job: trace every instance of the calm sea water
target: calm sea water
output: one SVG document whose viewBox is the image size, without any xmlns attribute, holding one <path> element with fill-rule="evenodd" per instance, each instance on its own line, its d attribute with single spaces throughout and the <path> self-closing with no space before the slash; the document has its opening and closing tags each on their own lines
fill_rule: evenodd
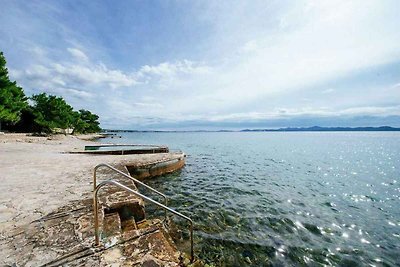
<svg viewBox="0 0 400 267">
<path fill-rule="evenodd" d="M 196 255 L 205 261 L 220 266 L 270 266 L 308 265 L 315 266 L 325 265 L 350 266 L 400 266 L 400 133 L 392 132 L 299 132 L 295 133 L 122 133 L 122 138 L 105 140 L 110 142 L 152 144 L 166 144 L 172 149 L 179 149 L 187 153 L 187 163 L 183 171 L 146 181 L 169 196 L 171 205 L 179 211 L 192 217 L 195 221 Z M 178 225 L 184 229 L 184 222 L 177 221 Z M 187 233 L 183 231 L 183 239 L 187 238 Z"/>
</svg>

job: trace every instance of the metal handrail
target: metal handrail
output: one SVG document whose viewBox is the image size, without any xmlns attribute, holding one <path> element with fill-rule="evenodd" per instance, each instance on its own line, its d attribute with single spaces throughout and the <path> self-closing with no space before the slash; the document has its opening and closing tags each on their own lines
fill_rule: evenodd
<svg viewBox="0 0 400 267">
<path fill-rule="evenodd" d="M 116 172 L 126 178 L 130 179 L 134 184 L 135 186 L 135 182 L 143 186 L 149 190 L 159 195 L 164 198 L 164 205 L 166 206 L 168 205 L 168 201 L 167 196 L 153 188 L 144 183 L 137 179 L 115 168 L 108 164 L 102 163 L 95 166 L 93 176 L 93 183 L 94 189 L 93 189 L 95 192 L 97 185 L 97 170 L 101 167 L 105 167 L 110 169 Z M 165 211 L 165 220 L 167 220 L 167 211 Z"/>
<path fill-rule="evenodd" d="M 93 206 L 95 226 L 95 246 L 99 246 L 100 241 L 99 232 L 98 209 L 98 191 L 104 186 L 108 184 L 113 184 L 123 189 L 128 192 L 162 208 L 165 210 L 170 212 L 188 221 L 190 225 L 190 229 L 191 251 L 191 263 L 194 259 L 193 240 L 193 221 L 188 217 L 162 204 L 136 191 L 135 191 L 128 187 L 118 182 L 111 180 L 107 180 L 102 182 L 98 185 L 94 191 L 93 196 Z"/>
</svg>

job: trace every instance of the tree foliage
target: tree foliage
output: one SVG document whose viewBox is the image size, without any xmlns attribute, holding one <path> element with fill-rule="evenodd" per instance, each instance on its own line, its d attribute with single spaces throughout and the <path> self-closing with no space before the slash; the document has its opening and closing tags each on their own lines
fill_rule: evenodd
<svg viewBox="0 0 400 267">
<path fill-rule="evenodd" d="M 32 110 L 35 117 L 35 123 L 41 126 L 41 131 L 46 132 L 51 132 L 53 129 L 58 128 L 62 129 L 73 128 L 73 133 L 93 133 L 98 132 L 102 129 L 99 126 L 98 115 L 94 114 L 87 110 L 82 109 L 78 112 L 73 110 L 73 109 L 63 98 L 52 95 L 47 95 L 45 92 L 40 94 L 34 95 L 31 98 L 34 103 L 32 107 Z"/>
<path fill-rule="evenodd" d="M 10 81 L 8 74 L 8 70 L 6 67 L 6 61 L 4 56 L 2 52 L 0 52 L 0 121 L 15 123 L 19 121 L 21 116 L 22 111 L 27 107 L 27 99 L 24 93 L 22 88 L 17 85 L 15 81 Z"/>
<path fill-rule="evenodd" d="M 92 133 L 101 131 L 98 121 L 99 117 L 87 110 L 82 109 L 78 111 L 74 111 L 72 107 L 61 97 L 42 93 L 31 96 L 32 105 L 28 106 L 27 99 L 22 88 L 18 86 L 15 81 L 11 82 L 8 75 L 8 71 L 6 67 L 6 61 L 1 51 L 0 54 L 0 122 L 6 122 L 6 126 L 10 129 L 21 131 L 30 131 L 50 133 L 57 128 L 64 130 L 67 129 L 73 129 L 73 133 Z"/>
<path fill-rule="evenodd" d="M 75 132 L 82 133 L 92 133 L 99 132 L 101 129 L 98 122 L 99 116 L 95 114 L 94 114 L 87 110 L 81 109 L 77 114 L 77 118 L 75 122 L 74 134 Z"/>
<path fill-rule="evenodd" d="M 58 97 L 53 95 L 47 95 L 45 92 L 40 94 L 34 95 L 31 98 L 34 103 L 32 107 L 33 113 L 35 116 L 35 122 L 43 128 L 43 131 L 48 132 L 55 128 L 59 128 L 63 129 L 72 128 L 76 119 L 73 109 L 62 97 Z"/>
<path fill-rule="evenodd" d="M 16 123 L 10 124 L 12 123 L 6 123 L 4 128 L 12 132 L 36 133 L 38 133 L 43 132 L 42 127 L 35 122 L 36 117 L 33 113 L 32 109 L 29 105 L 26 109 L 22 110 L 21 119 Z"/>
</svg>

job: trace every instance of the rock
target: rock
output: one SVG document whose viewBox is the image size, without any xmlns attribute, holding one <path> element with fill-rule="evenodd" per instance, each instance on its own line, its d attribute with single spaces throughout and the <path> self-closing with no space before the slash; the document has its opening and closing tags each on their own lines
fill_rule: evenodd
<svg viewBox="0 0 400 267">
<path fill-rule="evenodd" d="M 249 257 L 245 257 L 244 259 L 248 264 L 252 264 L 252 262 Z"/>
<path fill-rule="evenodd" d="M 142 266 L 145 267 L 160 267 L 160 265 L 153 260 L 149 260 L 144 262 L 143 261 Z"/>
</svg>

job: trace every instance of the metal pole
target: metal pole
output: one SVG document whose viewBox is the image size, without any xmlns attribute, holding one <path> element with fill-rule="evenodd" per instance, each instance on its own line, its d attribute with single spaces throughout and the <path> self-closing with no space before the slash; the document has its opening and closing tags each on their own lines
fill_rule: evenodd
<svg viewBox="0 0 400 267">
<path fill-rule="evenodd" d="M 95 192 L 97 184 L 97 165 L 94 169 L 93 178 L 93 192 Z"/>
<path fill-rule="evenodd" d="M 97 194 L 98 192 L 98 188 L 97 190 L 95 189 L 93 193 L 93 206 L 94 218 L 95 236 L 95 246 L 99 246 L 100 242 L 99 233 L 98 210 L 98 198 Z"/>
<path fill-rule="evenodd" d="M 193 222 L 192 220 L 188 221 L 190 222 L 190 231 L 191 247 L 191 260 L 190 258 L 191 264 L 194 260 L 194 246 L 193 241 L 194 243 L 193 238 Z"/>
</svg>

